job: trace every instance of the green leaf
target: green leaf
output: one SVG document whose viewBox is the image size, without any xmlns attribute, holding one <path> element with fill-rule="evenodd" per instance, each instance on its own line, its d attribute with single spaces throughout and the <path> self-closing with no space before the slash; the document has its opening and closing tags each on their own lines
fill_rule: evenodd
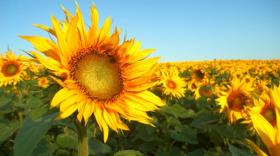
<svg viewBox="0 0 280 156">
<path fill-rule="evenodd" d="M 56 142 L 60 147 L 65 148 L 77 149 L 78 141 L 77 143 L 77 138 L 71 135 L 63 134 L 59 134 L 57 137 Z"/>
<path fill-rule="evenodd" d="M 15 140 L 14 151 L 14 155 L 17 156 L 22 156 L 23 152 L 25 156 L 27 156 L 31 155 L 36 146 L 40 141 L 54 122 L 54 117 L 55 117 L 57 113 L 51 112 L 46 114 L 42 117 L 38 119 L 34 120 L 33 120 L 29 117 L 26 118 L 21 129 L 19 131 L 17 135 Z"/>
<path fill-rule="evenodd" d="M 238 148 L 230 144 L 228 145 L 229 149 L 229 150 L 232 155 L 233 156 L 253 156 L 253 154 L 248 151 L 247 151 L 244 149 Z"/>
<path fill-rule="evenodd" d="M 11 102 L 12 101 L 12 97 L 11 94 L 5 94 L 1 93 L 0 96 L 0 108 L 5 106 Z"/>
<path fill-rule="evenodd" d="M 57 148 L 53 142 L 52 144 L 50 139 L 47 138 L 49 137 L 46 137 L 42 139 L 35 149 L 32 154 L 34 156 L 48 156 L 53 155 L 53 154 Z"/>
<path fill-rule="evenodd" d="M 106 144 L 105 144 L 102 142 L 96 139 L 90 139 L 89 142 L 89 153 L 93 155 L 97 155 L 111 153 L 112 151 L 110 147 L 111 146 L 109 146 Z"/>
<path fill-rule="evenodd" d="M 35 120 L 40 118 L 47 113 L 48 110 L 49 112 L 49 108 L 45 107 L 37 107 L 39 108 L 34 108 L 30 111 L 32 112 L 29 112 L 29 115 L 32 120 Z"/>
<path fill-rule="evenodd" d="M 177 141 L 184 142 L 191 144 L 196 144 L 198 143 L 197 138 L 197 133 L 196 129 L 193 129 L 186 125 L 182 126 L 184 127 L 176 128 L 176 129 L 171 131 L 170 136 L 172 138 Z"/>
<path fill-rule="evenodd" d="M 134 150 L 122 150 L 124 151 L 120 151 L 114 154 L 114 156 L 144 156 L 144 154 L 138 151 Z"/>
<path fill-rule="evenodd" d="M 202 148 L 198 148 L 200 149 L 197 149 L 188 153 L 187 155 L 190 156 L 200 156 L 204 155 L 205 150 Z"/>
<path fill-rule="evenodd" d="M 40 96 L 36 95 L 35 95 L 28 97 L 28 99 L 26 100 L 26 104 L 29 108 L 33 108 L 40 107 L 43 103 L 42 99 L 40 99 Z"/>
<path fill-rule="evenodd" d="M 211 113 L 213 112 L 206 112 L 208 111 L 199 113 L 199 115 L 195 118 L 194 119 L 191 124 L 191 126 L 199 128 L 204 126 L 208 124 L 212 124 L 217 122 L 218 120 L 219 122 L 219 116 L 216 116 L 218 115 Z"/>
<path fill-rule="evenodd" d="M 5 123 L 0 123 L 0 144 L 1 144 L 8 138 L 12 135 L 13 135 L 15 131 L 19 128 L 19 122 L 17 121 L 15 121 L 9 124 Z"/>
<path fill-rule="evenodd" d="M 166 105 L 165 107 L 161 108 L 162 111 L 168 114 L 170 114 L 178 118 L 191 118 L 195 116 L 195 114 L 193 110 L 189 109 L 188 110 L 186 109 L 182 106 L 178 104 L 173 104 L 175 105 Z"/>
</svg>

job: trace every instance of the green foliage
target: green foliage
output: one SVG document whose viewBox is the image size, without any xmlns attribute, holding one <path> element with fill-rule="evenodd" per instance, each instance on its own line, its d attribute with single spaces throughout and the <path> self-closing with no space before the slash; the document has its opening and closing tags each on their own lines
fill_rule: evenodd
<svg viewBox="0 0 280 156">
<path fill-rule="evenodd" d="M 21 156 L 23 152 L 27 156 L 31 155 L 36 146 L 40 141 L 54 122 L 54 120 L 53 120 L 57 113 L 55 113 L 51 112 L 43 115 L 38 118 L 33 119 L 30 117 L 26 117 L 21 129 L 19 131 L 16 136 L 15 140 L 14 151 L 14 155 L 17 156 Z"/>
<path fill-rule="evenodd" d="M 124 151 L 120 151 L 114 154 L 114 156 L 144 156 L 141 152 L 133 150 L 122 150 Z"/>
<path fill-rule="evenodd" d="M 256 155 L 244 143 L 244 138 L 252 138 L 256 140 L 256 135 L 252 132 L 248 126 L 239 121 L 234 124 L 229 124 L 226 115 L 218 111 L 219 109 L 215 101 L 216 97 L 201 97 L 196 100 L 192 92 L 188 90 L 184 98 L 178 99 L 172 99 L 164 96 L 161 98 L 166 99 L 167 105 L 163 107 L 158 111 L 150 113 L 153 119 L 154 127 L 133 122 L 129 122 L 130 131 L 126 131 L 119 133 L 111 132 L 107 144 L 102 142 L 102 134 L 95 122 L 89 121 L 88 125 L 89 147 L 89 151 L 90 155 L 139 156 L 145 155 L 166 156 L 176 155 L 181 156 L 221 156 L 245 156 Z M 50 100 L 60 87 L 54 84 L 45 89 L 39 88 L 36 81 L 31 80 L 29 81 L 24 81 L 14 88 L 12 87 L 1 88 L 0 93 L 0 155 L 10 155 L 21 156 L 24 152 L 24 156 L 77 155 L 77 132 L 73 122 L 75 117 L 62 120 L 55 120 L 57 113 L 57 109 L 49 109 Z M 218 70 L 211 73 L 216 76 L 217 83 L 221 83 L 227 79 L 228 73 L 217 74 Z M 188 78 L 190 73 L 182 73 Z M 256 144 L 263 145 L 259 140 Z"/>
</svg>

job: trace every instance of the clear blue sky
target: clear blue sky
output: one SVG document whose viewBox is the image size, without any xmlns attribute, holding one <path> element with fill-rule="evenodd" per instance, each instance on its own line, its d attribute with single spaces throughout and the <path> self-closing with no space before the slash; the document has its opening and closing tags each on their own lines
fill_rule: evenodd
<svg viewBox="0 0 280 156">
<path fill-rule="evenodd" d="M 111 16 L 113 21 L 113 25 L 122 28 L 124 33 L 127 32 L 128 37 L 134 37 L 142 42 L 143 48 L 154 48 L 158 51 L 154 54 L 162 57 L 161 61 L 205 60 L 214 59 L 280 59 L 280 0 L 175 0 L 142 0 L 138 1 L 134 0 L 78 0 L 87 24 L 89 24 L 89 7 L 93 2 L 97 5 L 102 23 L 107 16 Z M 50 25 L 50 16 L 54 15 L 60 19 L 64 18 L 60 6 L 62 5 L 74 12 L 74 2 L 69 0 L 0 0 L 0 52 L 6 51 L 7 47 L 19 53 L 23 50 L 31 50 L 32 46 L 28 43 L 17 36 L 22 35 L 38 35 L 49 36 L 45 33 L 31 25 L 34 23 Z"/>
</svg>

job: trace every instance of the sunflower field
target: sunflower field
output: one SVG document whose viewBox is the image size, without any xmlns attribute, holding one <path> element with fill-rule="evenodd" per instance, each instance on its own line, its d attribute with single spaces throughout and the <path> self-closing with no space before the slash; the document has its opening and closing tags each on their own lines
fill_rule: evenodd
<svg viewBox="0 0 280 156">
<path fill-rule="evenodd" d="M 85 24 L 78 3 L 74 14 L 64 8 L 65 19 L 60 21 L 53 16 L 51 20 L 51 26 L 36 24 L 34 26 L 47 32 L 51 38 L 36 36 L 19 36 L 23 39 L 31 43 L 34 49 L 27 50 L 25 54 L 18 54 L 9 49 L 0 55 L 0 156 L 77 156 L 99 155 L 130 156 L 254 156 L 280 156 L 280 60 L 219 60 L 196 62 L 160 62 L 158 57 L 148 57 L 155 51 L 151 49 L 142 49 L 140 42 L 133 39 L 120 39 L 121 30 L 116 28 L 111 33 L 111 21 L 108 17 L 102 26 L 98 27 L 99 17 L 97 9 L 93 4 L 90 9 L 91 25 Z"/>
</svg>

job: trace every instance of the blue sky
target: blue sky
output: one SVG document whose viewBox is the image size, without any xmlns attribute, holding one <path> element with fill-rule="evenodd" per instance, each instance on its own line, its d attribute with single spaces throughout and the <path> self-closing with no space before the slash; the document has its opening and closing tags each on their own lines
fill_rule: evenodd
<svg viewBox="0 0 280 156">
<path fill-rule="evenodd" d="M 280 59 L 280 0 L 178 0 L 174 1 L 164 0 L 159 1 L 155 0 L 143 0 L 139 1 L 125 0 L 78 0 L 83 13 L 86 23 L 89 24 L 89 8 L 90 4 L 95 3 L 98 8 L 102 23 L 108 15 L 113 19 L 113 25 L 122 28 L 129 38 L 134 37 L 142 42 L 143 48 L 154 48 L 158 51 L 153 55 L 162 56 L 161 61 L 181 61 L 200 60 L 223 59 Z M 54 15 L 60 19 L 64 19 L 60 6 L 63 5 L 73 12 L 75 7 L 74 1 L 68 0 L 11 0 L 7 1 L 1 0 L 0 5 L 0 52 L 6 51 L 7 47 L 19 53 L 23 50 L 32 50 L 32 46 L 28 43 L 17 36 L 22 35 L 38 35 L 49 36 L 46 33 L 32 26 L 33 23 L 37 23 L 50 25 L 50 16 Z"/>
</svg>

